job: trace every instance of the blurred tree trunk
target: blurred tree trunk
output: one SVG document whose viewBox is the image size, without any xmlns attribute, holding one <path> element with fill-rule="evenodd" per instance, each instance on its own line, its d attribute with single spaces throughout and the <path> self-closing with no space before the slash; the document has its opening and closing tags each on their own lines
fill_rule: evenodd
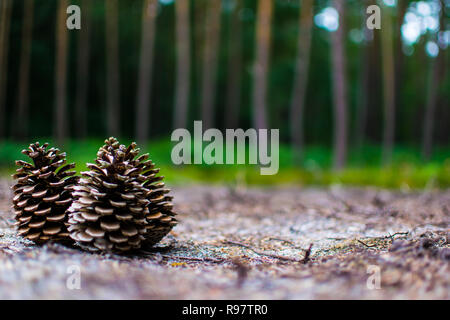
<svg viewBox="0 0 450 320">
<path fill-rule="evenodd" d="M 254 87 L 253 92 L 253 122 L 256 129 L 268 128 L 267 121 L 267 83 L 270 48 L 272 9 L 272 0 L 259 0 L 258 4 L 256 26 L 256 53 L 254 69 L 254 78 L 253 83 Z"/>
<path fill-rule="evenodd" d="M 67 97 L 67 58 L 68 36 L 66 21 L 67 16 L 66 11 L 68 4 L 68 0 L 58 0 L 58 6 L 56 28 L 56 56 L 55 79 L 55 113 L 54 122 L 55 120 L 54 128 L 56 128 L 56 140 L 61 143 L 67 138 L 67 123 L 66 119 L 67 107 L 66 101 Z"/>
<path fill-rule="evenodd" d="M 359 74 L 359 81 L 357 117 L 356 116 L 355 136 L 354 134 L 355 144 L 357 149 L 361 150 L 365 139 L 367 119 L 368 103 L 369 82 L 370 78 L 370 52 L 373 48 L 372 42 L 375 40 L 369 38 L 372 36 L 372 31 L 364 26 L 364 34 L 365 42 L 362 51 L 362 55 L 360 59 Z"/>
<path fill-rule="evenodd" d="M 383 111 L 381 107 L 382 103 L 382 74 L 381 53 L 380 34 L 379 30 L 372 30 L 371 32 L 372 40 L 368 49 L 369 55 L 368 75 L 367 103 L 365 128 L 366 126 L 365 135 L 365 139 L 376 141 L 382 141 L 382 121 Z"/>
<path fill-rule="evenodd" d="M 190 64 L 191 60 L 190 49 L 190 8 L 188 0 L 176 1 L 175 5 L 176 15 L 176 47 L 177 67 L 176 82 L 175 105 L 174 118 L 173 122 L 174 128 L 186 128 L 188 119 L 189 94 L 190 82 Z"/>
<path fill-rule="evenodd" d="M 448 132 L 448 125 L 446 121 L 437 121 L 435 125 L 436 135 L 440 143 L 446 144 L 450 144 L 450 138 Z M 450 119 L 450 111 L 448 99 L 448 95 L 444 93 L 440 97 L 438 104 L 437 103 L 439 112 L 437 116 L 434 116 L 438 119 Z M 443 84 L 450 80 L 450 50 L 446 49 L 439 53 L 443 55 L 442 59 L 443 63 L 442 70 L 443 72 L 441 80 Z"/>
<path fill-rule="evenodd" d="M 202 89 L 202 99 L 201 104 L 203 124 L 204 128 L 211 128 L 214 123 L 214 111 L 216 87 L 217 64 L 218 60 L 218 53 L 220 38 L 220 26 L 221 4 L 221 0 L 209 0 L 206 18 L 205 31 L 204 56 L 203 66 Z"/>
<path fill-rule="evenodd" d="M 118 136 L 120 132 L 120 87 L 119 62 L 118 33 L 118 4 L 117 0 L 105 0 L 106 22 L 106 56 L 107 64 L 106 77 L 107 93 L 106 91 L 107 99 L 107 130 L 109 135 Z"/>
<path fill-rule="evenodd" d="M 82 16 L 81 29 L 79 33 L 78 58 L 77 63 L 77 86 L 76 105 L 75 116 L 76 122 L 75 129 L 77 137 L 83 139 L 87 137 L 87 102 L 89 82 L 89 67 L 90 37 L 90 27 L 91 23 L 90 18 L 90 9 L 91 0 L 82 0 L 81 4 L 82 10 Z"/>
<path fill-rule="evenodd" d="M 374 50 L 374 37 L 373 30 L 367 29 L 366 18 L 367 20 L 366 12 L 366 8 L 372 4 L 373 4 L 373 0 L 364 0 L 362 3 L 362 25 L 364 36 L 360 57 L 360 63 L 358 72 L 359 81 L 358 85 L 357 102 L 356 121 L 354 135 L 354 142 L 356 149 L 361 150 L 365 140 L 367 120 L 368 106 L 369 96 L 368 98 L 369 90 L 371 55 L 371 51 Z"/>
<path fill-rule="evenodd" d="M 382 16 L 382 23 L 381 42 L 382 54 L 383 76 L 383 87 L 384 109 L 384 123 L 383 146 L 383 158 L 382 160 L 384 165 L 390 164 L 392 159 L 392 155 L 395 137 L 395 91 L 394 64 L 393 30 L 391 13 L 389 8 L 383 5 Z"/>
<path fill-rule="evenodd" d="M 410 81 L 414 81 L 414 94 L 413 92 L 414 100 L 414 107 L 411 108 L 417 112 L 412 112 L 408 113 L 409 118 L 410 118 L 414 128 L 409 131 L 409 134 L 413 135 L 415 140 L 419 141 L 423 137 L 423 133 L 416 129 L 419 127 L 423 127 L 424 119 L 423 120 L 424 113 L 426 106 L 426 101 L 427 97 L 426 93 L 426 89 L 428 85 L 428 77 L 426 76 L 429 72 L 428 57 L 426 51 L 426 44 L 429 40 L 425 37 L 421 36 L 415 44 L 414 53 L 415 58 L 417 67 L 415 69 L 415 74 L 423 75 L 419 77 L 415 77 Z"/>
<path fill-rule="evenodd" d="M 240 12 L 242 8 L 242 1 L 238 0 L 234 0 L 234 8 L 230 19 L 228 44 L 229 48 L 228 55 L 228 71 L 227 88 L 225 110 L 225 124 L 226 128 L 237 128 L 239 124 L 239 111 L 241 92 L 242 50 L 242 24 L 240 18 Z"/>
<path fill-rule="evenodd" d="M 8 60 L 9 40 L 10 21 L 11 21 L 12 4 L 11 0 L 4 0 L 0 2 L 0 139 L 4 138 L 6 134 L 6 124 L 5 120 L 6 110 L 5 106 L 7 87 Z"/>
<path fill-rule="evenodd" d="M 34 4 L 33 0 L 24 0 L 24 12 L 22 34 L 22 44 L 20 57 L 19 78 L 18 87 L 16 123 L 13 128 L 14 136 L 19 139 L 24 139 L 28 133 L 28 122 L 29 112 L 28 108 L 29 96 L 29 76 L 31 52 L 33 16 L 33 10 Z"/>
<path fill-rule="evenodd" d="M 339 29 L 331 33 L 331 43 L 332 77 L 333 87 L 334 113 L 334 168 L 337 170 L 341 169 L 346 165 L 347 157 L 348 124 L 347 79 L 346 69 L 345 46 L 345 28 L 344 24 L 345 12 L 345 5 L 344 0 L 333 0 L 334 8 L 339 12 Z"/>
<path fill-rule="evenodd" d="M 403 42 L 402 38 L 401 29 L 408 6 L 408 1 L 404 0 L 397 0 L 397 17 L 398 17 L 396 29 L 396 36 L 395 59 L 395 96 L 396 106 L 401 107 L 402 101 L 402 97 L 401 93 L 403 92 L 402 88 L 403 76 L 403 64 L 404 60 L 403 47 Z"/>
<path fill-rule="evenodd" d="M 422 156 L 424 160 L 428 160 L 431 158 L 433 141 L 434 125 L 434 118 L 436 106 L 437 105 L 439 89 L 442 77 L 444 73 L 444 68 L 445 62 L 444 60 L 445 52 L 440 48 L 438 56 L 431 61 L 431 69 L 427 89 L 427 95 L 424 124 L 423 127 L 422 150 Z M 440 26 L 439 30 L 443 30 L 445 13 L 441 9 L 441 13 L 439 25 Z M 443 1 L 440 0 L 441 8 L 445 8 Z"/>
<path fill-rule="evenodd" d="M 142 20 L 141 43 L 140 63 L 137 95 L 136 116 L 136 136 L 139 142 L 144 142 L 148 140 L 149 130 L 150 101 L 152 85 L 153 53 L 155 30 L 155 24 L 157 13 L 158 0 L 145 0 L 144 3 Z"/>
<path fill-rule="evenodd" d="M 295 74 L 290 113 L 291 139 L 296 150 L 295 149 L 296 160 L 300 161 L 303 155 L 304 139 L 304 108 L 307 89 L 310 52 L 311 48 L 311 39 L 313 19 L 313 10 L 314 0 L 304 0 L 302 3 L 299 22 L 298 51 Z"/>
<path fill-rule="evenodd" d="M 196 70 L 195 74 L 201 75 L 203 58 L 204 56 L 204 51 L 205 19 L 205 14 L 207 6 L 204 0 L 196 0 L 193 2 L 194 12 L 194 23 L 192 27 L 193 28 L 194 44 L 195 54 L 194 61 Z"/>
</svg>

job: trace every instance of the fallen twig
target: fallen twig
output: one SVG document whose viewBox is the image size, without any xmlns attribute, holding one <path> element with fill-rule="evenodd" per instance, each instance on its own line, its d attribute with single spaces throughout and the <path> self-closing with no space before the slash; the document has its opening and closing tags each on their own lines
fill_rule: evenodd
<svg viewBox="0 0 450 320">
<path fill-rule="evenodd" d="M 224 243 L 239 246 L 243 247 L 250 250 L 259 255 L 273 258 L 284 261 L 297 262 L 297 263 L 302 262 L 303 262 L 303 259 L 301 260 L 284 256 L 277 255 L 264 252 L 251 247 L 251 246 L 241 243 L 233 241 L 228 240 Z M 309 250 L 301 249 L 306 252 Z"/>
<path fill-rule="evenodd" d="M 164 258 L 173 259 L 187 260 L 192 261 L 209 262 L 218 263 L 222 263 L 226 261 L 225 259 L 221 259 L 205 257 L 203 258 L 191 257 L 172 255 L 160 255 Z"/>
<path fill-rule="evenodd" d="M 358 242 L 369 248 L 372 248 L 378 246 L 376 244 L 372 245 L 369 245 L 358 239 L 357 240 Z"/>
<path fill-rule="evenodd" d="M 154 256 L 158 255 L 163 258 L 168 259 L 176 259 L 189 261 L 206 262 L 218 263 L 222 263 L 226 261 L 225 259 L 219 259 L 206 257 L 202 258 L 196 257 L 190 257 L 186 256 L 172 255 L 153 253 L 155 252 L 141 251 L 146 254 Z"/>
<path fill-rule="evenodd" d="M 228 244 L 239 246 L 243 247 L 250 250 L 259 255 L 265 256 L 281 260 L 295 262 L 300 262 L 297 259 L 283 256 L 281 256 L 274 254 L 266 253 L 253 248 L 251 246 L 241 243 L 227 240 L 225 243 Z"/>
<path fill-rule="evenodd" d="M 398 235 L 407 235 L 410 233 L 408 232 L 397 232 L 391 235 L 390 234 L 386 236 L 381 237 L 377 237 L 367 238 L 370 239 L 391 239 L 391 241 L 393 241 L 395 236 Z M 356 239 L 358 242 L 369 248 L 372 248 L 377 247 L 377 244 L 371 245 L 369 245 L 358 239 Z"/>
<path fill-rule="evenodd" d="M 408 230 L 407 232 L 397 232 L 391 235 L 390 234 L 387 236 L 383 237 L 383 239 L 391 238 L 389 239 L 394 240 L 394 236 L 399 235 L 403 235 L 405 236 L 409 234 Z"/>
<path fill-rule="evenodd" d="M 302 261 L 303 264 L 306 264 L 310 259 L 311 250 L 313 245 L 313 243 L 310 243 L 310 244 L 307 250 L 305 250 L 305 255 Z"/>
</svg>

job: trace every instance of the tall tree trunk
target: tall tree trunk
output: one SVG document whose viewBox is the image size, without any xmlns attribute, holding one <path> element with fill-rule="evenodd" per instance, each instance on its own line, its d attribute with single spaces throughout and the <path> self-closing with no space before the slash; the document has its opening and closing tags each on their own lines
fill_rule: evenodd
<svg viewBox="0 0 450 320">
<path fill-rule="evenodd" d="M 427 88 L 427 99 L 425 113 L 425 117 L 423 129 L 422 150 L 422 156 L 425 160 L 429 160 L 431 158 L 433 141 L 434 125 L 434 119 L 435 111 L 438 99 L 439 88 L 444 71 L 445 60 L 444 60 L 445 52 L 441 49 L 439 52 L 438 56 L 431 61 L 431 73 L 429 77 Z M 443 9 L 441 9 L 440 26 L 439 30 L 443 30 L 445 13 Z M 441 0 L 441 7 L 445 8 L 443 1 Z"/>
<path fill-rule="evenodd" d="M 436 137 L 440 143 L 449 144 L 450 142 L 450 137 L 448 133 L 448 125 L 446 121 L 437 121 L 435 124 L 435 133 Z M 437 106 L 439 111 L 437 119 L 450 119 L 450 110 L 449 106 L 448 99 L 445 94 L 442 94 L 438 100 Z M 442 69 L 441 67 L 442 73 L 443 71 L 441 81 L 445 82 L 450 80 L 450 50 L 446 49 L 439 53 L 443 55 L 442 59 L 443 63 Z"/>
<path fill-rule="evenodd" d="M 175 5 L 176 13 L 176 24 L 177 66 L 176 82 L 175 105 L 174 118 L 173 122 L 174 128 L 184 128 L 187 126 L 187 122 L 189 101 L 190 75 L 190 61 L 191 63 L 190 54 L 190 24 L 189 20 L 190 14 L 189 0 L 185 0 L 183 1 L 176 1 Z"/>
<path fill-rule="evenodd" d="M 391 162 L 395 136 L 395 94 L 394 63 L 393 31 L 391 14 L 389 8 L 383 5 L 382 20 L 383 28 L 381 34 L 382 59 L 383 69 L 383 80 L 384 114 L 383 154 L 383 164 L 387 165 Z"/>
<path fill-rule="evenodd" d="M 218 52 L 220 36 L 220 26 L 221 4 L 221 0 L 209 0 L 208 5 L 205 28 L 204 60 L 203 64 L 202 91 L 202 98 L 201 105 L 203 125 L 206 128 L 210 128 L 213 126 L 215 114 L 214 115 L 214 110 L 216 87 L 217 63 L 218 59 Z"/>
<path fill-rule="evenodd" d="M 381 68 L 382 70 L 380 42 L 380 32 L 377 30 L 372 30 L 371 34 L 372 40 L 368 49 L 368 76 L 367 103 L 365 128 L 366 126 L 365 137 L 369 140 L 382 141 L 382 129 L 379 127 L 382 126 L 382 120 L 379 120 L 383 113 L 381 106 L 382 104 L 382 75 Z M 368 119 L 378 120 L 380 121 L 368 121 Z"/>
<path fill-rule="evenodd" d="M 67 122 L 66 118 L 67 110 L 66 100 L 67 96 L 67 57 L 68 35 L 66 24 L 66 20 L 67 16 L 66 11 L 68 4 L 68 0 L 59 0 L 58 5 L 56 31 L 56 56 L 55 79 L 55 114 L 54 121 L 56 121 L 54 126 L 56 129 L 56 139 L 60 144 L 67 138 Z"/>
<path fill-rule="evenodd" d="M 296 159 L 298 162 L 302 158 L 304 143 L 304 108 L 307 89 L 309 64 L 311 45 L 311 40 L 313 17 L 313 8 L 314 0 L 304 0 L 302 3 L 299 22 L 298 49 L 294 83 L 292 95 L 290 115 L 291 137 L 292 142 L 295 148 Z"/>
<path fill-rule="evenodd" d="M 269 62 L 271 33 L 272 5 L 272 0 L 259 0 L 258 5 L 256 27 L 256 52 L 254 69 L 253 92 L 253 120 L 255 128 L 259 129 L 268 128 L 267 119 L 267 78 Z"/>
<path fill-rule="evenodd" d="M 354 134 L 354 143 L 357 149 L 361 150 L 365 139 L 367 119 L 368 104 L 369 98 L 368 98 L 370 74 L 370 53 L 374 46 L 373 45 L 374 40 L 373 31 L 368 29 L 366 23 L 366 8 L 373 3 L 373 0 L 365 0 L 362 4 L 362 13 L 364 18 L 362 20 L 362 27 L 364 31 L 364 41 L 362 45 L 361 53 L 360 57 L 359 76 L 357 103 L 356 122 Z"/>
<path fill-rule="evenodd" d="M 0 139 L 4 138 L 6 133 L 6 125 L 5 118 L 6 110 L 5 106 L 7 87 L 8 59 L 9 41 L 10 19 L 11 21 L 12 4 L 11 0 L 4 0 L 0 2 Z"/>
<path fill-rule="evenodd" d="M 237 128 L 239 120 L 239 110 L 241 94 L 241 82 L 242 52 L 242 24 L 240 18 L 240 12 L 242 8 L 242 1 L 238 0 L 234 0 L 234 8 L 230 19 L 228 45 L 229 49 L 228 60 L 228 71 L 227 88 L 225 108 L 225 124 L 226 128 Z"/>
<path fill-rule="evenodd" d="M 91 0 L 82 0 L 81 4 L 82 8 L 82 22 L 81 29 L 79 32 L 78 59 L 77 64 L 77 86 L 76 105 L 75 116 L 76 122 L 75 129 L 77 137 L 82 139 L 87 136 L 87 102 L 89 82 L 89 67 L 90 37 L 90 24 L 91 26 L 90 16 L 91 6 L 90 8 Z"/>
<path fill-rule="evenodd" d="M 346 164 L 347 159 L 348 129 L 347 75 L 346 69 L 345 46 L 345 28 L 344 24 L 345 12 L 345 5 L 344 0 L 333 0 L 333 4 L 339 15 L 339 29 L 331 33 L 331 47 L 332 72 L 334 111 L 334 168 L 337 170 L 342 169 Z"/>
<path fill-rule="evenodd" d="M 157 13 L 158 0 L 145 0 L 144 3 L 142 21 L 142 28 L 140 62 L 138 85 L 136 112 L 136 136 L 139 142 L 144 142 L 148 140 L 149 128 L 150 101 L 152 81 L 153 51 L 155 32 L 155 24 Z"/>
<path fill-rule="evenodd" d="M 368 104 L 369 78 L 370 70 L 369 66 L 370 62 L 370 51 L 373 46 L 367 42 L 362 49 L 362 55 L 360 59 L 359 79 L 358 102 L 357 114 L 355 130 L 355 142 L 356 148 L 360 150 L 364 143 L 366 131 Z M 369 35 L 372 31 L 366 28 L 364 30 L 366 41 L 369 41 L 368 38 Z"/>
<path fill-rule="evenodd" d="M 19 76 L 17 103 L 17 107 L 16 124 L 13 129 L 15 133 L 14 136 L 19 139 L 24 139 L 28 133 L 28 118 L 29 114 L 28 110 L 29 90 L 29 76 L 31 52 L 32 36 L 33 14 L 33 8 L 34 4 L 33 0 L 24 0 L 24 20 L 22 32 L 22 43 L 20 59 Z"/>
<path fill-rule="evenodd" d="M 404 62 L 403 43 L 401 29 L 408 6 L 408 0 L 398 0 L 397 8 L 397 16 L 398 18 L 396 28 L 396 32 L 395 61 L 395 90 L 396 94 L 395 96 L 396 106 L 400 107 L 402 103 L 402 97 L 401 93 L 403 92 L 402 88 L 403 78 L 403 66 Z"/>
<path fill-rule="evenodd" d="M 196 71 L 194 74 L 198 74 L 200 79 L 202 69 L 202 65 L 204 54 L 204 47 L 205 25 L 205 19 L 207 6 L 205 1 L 210 1 L 208 0 L 194 0 L 193 3 L 193 9 L 194 22 L 192 26 L 193 31 L 194 45 L 194 63 Z"/>
<path fill-rule="evenodd" d="M 424 133 L 416 129 L 419 127 L 423 127 L 424 119 L 423 119 L 427 101 L 427 88 L 429 84 L 429 60 L 426 51 L 426 44 L 429 40 L 425 37 L 421 36 L 415 45 L 414 54 L 417 66 L 415 72 L 422 75 L 421 77 L 415 77 L 409 80 L 414 82 L 414 99 L 412 103 L 414 103 L 413 109 L 418 111 L 407 113 L 407 114 L 411 123 L 413 123 L 413 128 L 408 131 L 409 135 L 414 136 L 414 139 L 418 141 L 422 139 Z"/>
<path fill-rule="evenodd" d="M 117 0 L 105 0 L 106 8 L 106 58 L 107 62 L 106 81 L 107 89 L 106 87 L 107 103 L 107 130 L 109 135 L 118 136 L 120 132 L 120 86 L 119 82 L 120 78 L 119 71 L 118 25 L 118 4 Z"/>
</svg>

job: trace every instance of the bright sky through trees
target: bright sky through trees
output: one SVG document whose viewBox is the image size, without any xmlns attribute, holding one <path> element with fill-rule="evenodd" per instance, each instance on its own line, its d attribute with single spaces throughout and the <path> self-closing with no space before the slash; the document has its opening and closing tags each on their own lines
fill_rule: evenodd
<svg viewBox="0 0 450 320">
<path fill-rule="evenodd" d="M 320 12 L 320 13 L 316 15 L 314 19 L 315 23 L 317 26 L 325 29 L 332 32 L 337 30 L 339 27 L 339 15 L 337 11 L 332 7 L 328 7 L 324 9 Z"/>
<path fill-rule="evenodd" d="M 440 5 L 438 1 L 432 2 L 418 1 L 420 2 L 412 3 L 408 10 L 408 12 L 406 13 L 402 28 L 402 35 L 403 39 L 406 44 L 411 45 L 415 43 L 419 40 L 420 36 L 425 34 L 428 31 L 434 32 L 438 31 L 439 27 L 439 19 Z"/>
<path fill-rule="evenodd" d="M 428 32 L 435 33 L 439 31 L 439 18 L 440 6 L 439 1 L 426 2 L 425 0 L 411 3 L 405 16 L 401 30 L 402 34 L 402 38 L 406 47 L 404 52 L 411 54 L 413 50 L 412 46 L 419 41 L 420 37 L 424 35 Z M 314 21 L 317 26 L 331 32 L 336 31 L 339 27 L 339 16 L 337 11 L 332 7 L 327 7 L 322 10 L 315 16 Z M 427 55 L 431 57 L 436 57 L 439 52 L 439 47 L 444 48 L 448 46 L 450 42 L 450 30 L 441 30 L 438 35 L 439 43 L 432 41 L 428 41 L 425 47 Z M 351 40 L 356 43 L 363 41 L 363 35 L 362 30 L 352 29 L 349 35 Z M 397 6 L 397 0 L 382 0 L 388 6 Z"/>
</svg>

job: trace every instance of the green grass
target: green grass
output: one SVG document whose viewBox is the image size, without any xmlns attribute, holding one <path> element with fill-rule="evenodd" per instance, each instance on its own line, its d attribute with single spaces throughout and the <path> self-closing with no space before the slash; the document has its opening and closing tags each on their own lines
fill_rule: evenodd
<svg viewBox="0 0 450 320">
<path fill-rule="evenodd" d="M 334 171 L 330 168 L 332 161 L 332 151 L 328 148 L 321 146 L 310 146 L 305 150 L 304 159 L 299 166 L 294 165 L 292 159 L 292 149 L 285 145 L 280 146 L 280 169 L 277 175 L 269 176 L 260 175 L 259 167 L 250 165 L 193 165 L 173 166 L 170 156 L 173 144 L 168 138 L 151 142 L 141 148 L 142 152 L 149 152 L 152 160 L 161 168 L 161 172 L 170 184 L 205 183 L 267 185 L 284 184 L 307 185 L 324 185 L 337 184 L 361 186 L 368 185 L 387 188 L 428 188 L 432 187 L 443 188 L 450 187 L 450 148 L 436 148 L 432 160 L 426 163 L 423 162 L 417 149 L 409 147 L 398 146 L 394 152 L 392 165 L 385 167 L 380 166 L 381 152 L 380 147 L 368 145 L 359 150 L 353 150 L 349 155 L 349 164 L 347 168 L 338 172 Z M 69 162 L 76 162 L 78 171 L 86 170 L 86 162 L 93 162 L 98 149 L 104 142 L 99 139 L 91 139 L 83 141 L 70 140 L 61 149 L 67 152 Z M 10 174 L 15 170 L 14 160 L 27 158 L 19 152 L 29 144 L 9 141 L 1 141 L 0 146 L 0 171 L 1 175 Z M 40 139 L 41 142 L 48 141 L 53 145 L 51 139 Z M 131 141 L 124 139 L 120 141 L 125 144 Z"/>
</svg>

